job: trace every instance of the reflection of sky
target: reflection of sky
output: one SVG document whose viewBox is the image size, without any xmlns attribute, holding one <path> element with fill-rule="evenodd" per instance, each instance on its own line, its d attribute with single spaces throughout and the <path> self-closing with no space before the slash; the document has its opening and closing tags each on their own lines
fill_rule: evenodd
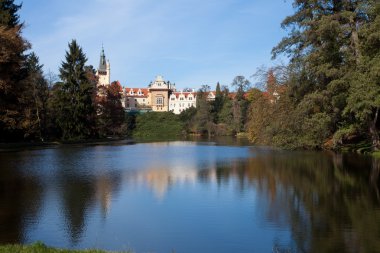
<svg viewBox="0 0 380 253">
<path fill-rule="evenodd" d="M 125 146 L 66 147 L 35 151 L 21 159 L 24 173 L 39 177 L 44 188 L 43 202 L 37 222 L 26 231 L 26 242 L 43 241 L 49 245 L 60 247 L 89 248 L 100 248 L 110 250 L 125 250 L 132 249 L 136 252 L 205 252 L 271 252 L 274 239 L 281 242 L 290 240 L 288 230 L 269 227 L 262 223 L 263 201 L 254 187 L 241 188 L 239 178 L 235 175 L 222 175 L 223 180 L 218 179 L 218 173 L 232 173 L 240 168 L 245 159 L 253 156 L 254 152 L 248 147 L 232 147 L 184 142 L 141 144 Z M 82 222 L 69 221 L 78 215 L 76 195 L 67 197 L 70 184 L 88 184 L 88 192 L 77 192 L 80 201 L 84 201 Z M 61 199 L 66 195 L 66 203 Z M 205 180 L 202 173 L 208 174 Z M 80 231 L 73 235 L 73 231 Z"/>
<path fill-rule="evenodd" d="M 249 153 L 247 147 L 221 147 L 210 145 L 199 145 L 189 142 L 170 142 L 168 143 L 157 143 L 149 144 L 149 152 L 146 152 L 146 144 L 141 144 L 129 147 L 128 157 L 130 157 L 129 166 L 133 171 L 128 170 L 124 172 L 125 180 L 130 181 L 131 179 L 136 182 L 148 184 L 154 191 L 157 198 L 162 199 L 166 193 L 171 184 L 190 183 L 195 183 L 197 179 L 199 170 L 204 169 L 215 171 L 216 163 L 224 160 L 235 159 L 242 157 L 248 157 Z"/>
</svg>

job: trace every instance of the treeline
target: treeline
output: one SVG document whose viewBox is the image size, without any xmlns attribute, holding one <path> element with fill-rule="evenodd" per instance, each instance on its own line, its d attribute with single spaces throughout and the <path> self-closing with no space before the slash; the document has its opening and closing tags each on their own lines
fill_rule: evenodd
<svg viewBox="0 0 380 253">
<path fill-rule="evenodd" d="M 215 134 L 235 134 L 242 131 L 246 131 L 251 141 L 258 144 L 272 145 L 290 148 L 321 149 L 323 148 L 336 149 L 349 146 L 353 148 L 364 147 L 369 150 L 380 148 L 379 131 L 380 85 L 380 2 L 373 0 L 296 0 L 293 4 L 296 12 L 284 20 L 281 26 L 290 32 L 272 51 L 274 59 L 283 54 L 290 60 L 288 64 L 258 70 L 255 76 L 262 80 L 258 88 L 250 89 L 242 96 L 240 92 L 244 77 L 237 77 L 233 83 L 238 88 L 235 97 L 217 90 L 217 99 L 211 103 L 205 102 L 201 93 L 207 94 L 208 87 L 203 87 L 198 98 L 197 108 L 182 113 L 181 117 L 185 119 L 188 132 Z"/>
<path fill-rule="evenodd" d="M 290 59 L 289 64 L 272 68 L 266 72 L 267 80 L 267 93 L 256 92 L 250 106 L 248 132 L 251 140 L 260 143 L 296 148 L 339 148 L 343 146 L 361 143 L 369 143 L 369 147 L 376 149 L 380 148 L 379 137 L 380 73 L 380 2 L 373 0 L 297 0 L 294 1 L 295 13 L 284 20 L 281 26 L 290 32 L 273 50 L 273 58 L 283 53 Z M 267 99 L 275 93 L 276 99 Z"/>
<path fill-rule="evenodd" d="M 64 140 L 78 140 L 103 137 L 110 135 L 121 135 L 126 132 L 127 127 L 124 118 L 125 117 L 121 102 L 121 93 L 122 89 L 119 83 L 115 82 L 109 86 L 97 88 L 97 78 L 93 67 L 86 65 L 87 59 L 82 49 L 75 40 L 69 43 L 69 48 L 59 70 L 59 78 L 52 74 L 44 75 L 38 56 L 32 52 L 28 53 L 32 46 L 22 37 L 23 22 L 22 24 L 17 13 L 21 6 L 14 4 L 14 0 L 0 0 L 0 7 L 0 141 L 42 141 L 59 139 Z"/>
<path fill-rule="evenodd" d="M 215 100 L 210 100 L 209 97 L 211 87 L 207 85 L 202 86 L 197 93 L 197 101 L 196 108 L 190 108 L 184 111 L 180 114 L 180 118 L 184 125 L 186 134 L 206 135 L 209 136 L 235 135 L 241 132 L 245 132 L 245 128 L 247 120 L 249 101 L 247 98 L 247 92 L 250 86 L 250 82 L 243 76 L 236 76 L 231 85 L 234 88 L 235 92 L 230 92 L 228 86 L 221 87 L 219 83 L 217 83 L 215 93 Z"/>
<path fill-rule="evenodd" d="M 209 101 L 208 96 L 211 88 L 205 85 L 198 91 L 196 108 L 191 108 L 181 113 L 178 117 L 162 116 L 173 121 L 176 126 L 173 130 L 182 134 L 211 135 L 235 135 L 244 131 L 254 143 L 293 148 L 322 149 L 361 144 L 373 149 L 380 149 L 379 131 L 380 85 L 380 3 L 375 0 L 294 0 L 295 13 L 284 20 L 281 26 L 290 32 L 273 50 L 273 58 L 284 54 L 289 60 L 288 64 L 260 70 L 255 74 L 262 79 L 262 87 L 250 89 L 250 82 L 242 76 L 238 76 L 232 81 L 233 93 L 226 87 L 216 86 L 215 101 Z M 74 39 L 70 44 L 57 78 L 50 74 L 44 75 L 38 57 L 29 51 L 31 46 L 22 36 L 23 25 L 17 13 L 21 6 L 14 4 L 14 0 L 0 0 L 0 141 L 37 140 L 41 141 L 58 139 L 71 140 L 131 135 L 132 131 L 143 137 L 145 129 L 151 129 L 153 125 L 149 123 L 147 116 L 137 116 L 125 115 L 121 103 L 121 86 L 117 81 L 106 87 L 96 88 L 97 79 L 94 68 L 86 64 L 87 60 L 82 49 Z"/>
<path fill-rule="evenodd" d="M 197 92 L 197 99 L 196 107 L 191 107 L 177 115 L 172 112 L 151 112 L 140 114 L 131 114 L 127 115 L 128 134 L 138 139 L 176 139 L 185 137 L 191 135 L 204 136 L 208 137 L 213 136 L 231 136 L 245 131 L 247 120 L 248 107 L 250 103 L 247 93 L 251 83 L 243 76 L 238 76 L 233 80 L 232 85 L 236 91 L 231 93 L 227 85 L 222 87 L 217 82 L 214 101 L 209 95 L 211 94 L 211 87 L 207 85 L 203 85 Z"/>
</svg>

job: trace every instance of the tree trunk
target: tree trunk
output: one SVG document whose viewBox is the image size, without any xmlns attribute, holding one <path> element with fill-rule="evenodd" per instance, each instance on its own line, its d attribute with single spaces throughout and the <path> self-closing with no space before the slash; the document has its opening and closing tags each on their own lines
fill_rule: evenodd
<svg viewBox="0 0 380 253">
<path fill-rule="evenodd" d="M 360 62 L 361 56 L 360 46 L 360 42 L 358 34 L 358 23 L 355 11 L 356 8 L 355 3 L 351 3 L 351 10 L 352 14 L 349 19 L 349 21 L 351 29 L 351 47 L 352 47 L 354 51 L 354 55 L 356 63 L 357 64 L 361 63 Z"/>
<path fill-rule="evenodd" d="M 35 85 L 37 84 L 33 84 L 33 95 L 35 104 L 36 114 L 38 125 L 38 129 L 39 137 L 42 142 L 44 142 L 44 140 L 42 134 L 41 118 L 40 117 L 39 107 L 37 99 L 37 93 Z"/>
<path fill-rule="evenodd" d="M 379 107 L 377 107 L 376 110 L 375 115 L 373 121 L 370 122 L 370 129 L 369 129 L 371 136 L 373 148 L 375 150 L 379 150 L 380 146 L 379 136 L 376 125 L 378 117 L 379 111 Z"/>
<path fill-rule="evenodd" d="M 380 160 L 376 158 L 373 158 L 372 163 L 372 168 L 370 178 L 370 183 L 372 187 L 374 187 L 376 194 L 378 200 L 380 200 L 379 182 L 380 172 Z"/>
</svg>

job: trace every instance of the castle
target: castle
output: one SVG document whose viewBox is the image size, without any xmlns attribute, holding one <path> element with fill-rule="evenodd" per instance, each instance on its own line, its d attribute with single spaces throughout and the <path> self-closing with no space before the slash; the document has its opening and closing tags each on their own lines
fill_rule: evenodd
<svg viewBox="0 0 380 253">
<path fill-rule="evenodd" d="M 177 91 L 175 86 L 176 85 L 164 80 L 162 76 L 158 75 L 153 82 L 150 83 L 147 88 L 131 88 L 123 87 L 122 92 L 122 105 L 126 111 L 146 111 L 167 112 L 171 111 L 176 114 L 180 114 L 183 111 L 191 107 L 196 107 L 197 94 L 194 90 L 190 91 Z M 102 48 L 98 70 L 96 71 L 96 75 L 98 78 L 98 86 L 107 86 L 111 84 L 110 71 L 110 64 L 105 55 L 104 48 Z M 210 92 L 208 95 L 208 100 L 215 100 L 215 92 Z"/>
</svg>

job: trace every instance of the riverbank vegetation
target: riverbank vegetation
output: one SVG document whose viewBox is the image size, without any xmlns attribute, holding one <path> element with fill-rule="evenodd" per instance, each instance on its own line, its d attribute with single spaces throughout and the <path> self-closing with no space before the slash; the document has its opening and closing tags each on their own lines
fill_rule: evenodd
<svg viewBox="0 0 380 253">
<path fill-rule="evenodd" d="M 231 88 L 217 84 L 215 91 L 215 100 L 210 101 L 208 95 L 212 87 L 204 84 L 197 93 L 197 106 L 182 112 L 179 116 L 168 113 L 160 115 L 153 113 L 137 115 L 126 114 L 122 107 L 120 94 L 122 90 L 120 83 L 114 81 L 110 86 L 97 88 L 97 80 L 94 68 L 88 65 L 85 53 L 75 40 L 71 41 L 57 76 L 51 73 L 44 74 L 37 55 L 30 51 L 31 46 L 22 35 L 23 25 L 17 13 L 21 7 L 12 0 L 2 0 L 0 7 L 0 141 L 74 141 L 120 136 L 150 137 L 155 136 L 170 137 L 188 135 L 237 135 L 244 131 L 253 143 L 293 148 L 316 149 L 360 149 L 364 151 L 380 149 L 379 130 L 380 84 L 380 4 L 374 0 L 340 1 L 294 1 L 295 13 L 285 19 L 281 25 L 289 33 L 273 50 L 273 58 L 283 55 L 288 59 L 288 63 L 260 69 L 252 76 L 261 81 L 252 89 L 249 82 L 244 76 L 238 76 L 231 82 Z"/>
<path fill-rule="evenodd" d="M 378 129 L 379 123 L 378 117 L 380 101 L 380 6 L 378 2 L 369 0 L 363 1 L 294 1 L 295 13 L 284 20 L 281 26 L 290 32 L 273 50 L 274 59 L 280 54 L 285 54 L 290 60 L 288 65 L 275 67 L 267 71 L 266 93 L 257 92 L 250 107 L 250 117 L 248 125 L 248 132 L 252 141 L 291 148 L 340 148 L 346 145 L 353 145 L 365 142 L 370 149 L 380 149 Z M 277 98 L 267 98 L 273 95 Z"/>
<path fill-rule="evenodd" d="M 92 249 L 86 250 L 74 250 L 60 249 L 49 247 L 45 245 L 42 243 L 34 243 L 36 244 L 28 245 L 4 245 L 0 246 L 0 253 L 8 253 L 12 252 L 13 253 L 113 253 L 109 251 L 93 250 Z M 122 253 L 131 253 L 131 251 L 126 251 Z M 112 252 L 115 253 L 117 252 Z M 123 252 L 118 252 L 121 253 Z"/>
</svg>

